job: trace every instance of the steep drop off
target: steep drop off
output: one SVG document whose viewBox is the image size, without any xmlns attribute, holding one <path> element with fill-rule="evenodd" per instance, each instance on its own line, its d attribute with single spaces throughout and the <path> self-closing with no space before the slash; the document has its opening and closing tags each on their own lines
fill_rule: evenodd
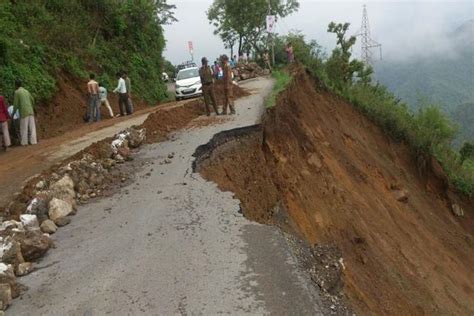
<svg viewBox="0 0 474 316">
<path fill-rule="evenodd" d="M 197 169 L 206 178 L 218 183 L 221 189 L 234 192 L 242 203 L 242 210 L 247 217 L 261 222 L 279 225 L 313 244 L 335 244 L 341 250 L 345 266 L 344 275 L 344 292 L 358 314 L 387 314 L 396 315 L 419 314 L 474 314 L 474 308 L 474 226 L 474 209 L 472 201 L 463 200 L 447 190 L 445 183 L 429 168 L 419 169 L 407 146 L 395 143 L 382 133 L 380 129 L 348 104 L 323 89 L 315 90 L 316 83 L 299 69 L 286 91 L 280 94 L 276 106 L 268 111 L 260 130 L 228 142 L 222 141 L 199 159 Z M 464 208 L 465 217 L 455 217 L 450 210 L 453 199 Z"/>
</svg>

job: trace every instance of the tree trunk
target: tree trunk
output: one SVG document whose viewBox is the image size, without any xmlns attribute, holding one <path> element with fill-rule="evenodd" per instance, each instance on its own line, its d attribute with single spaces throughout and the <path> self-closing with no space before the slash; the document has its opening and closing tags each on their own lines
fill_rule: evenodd
<svg viewBox="0 0 474 316">
<path fill-rule="evenodd" d="M 242 34 L 239 34 L 239 43 L 238 52 L 239 58 L 242 54 L 242 42 L 243 38 Z"/>
</svg>

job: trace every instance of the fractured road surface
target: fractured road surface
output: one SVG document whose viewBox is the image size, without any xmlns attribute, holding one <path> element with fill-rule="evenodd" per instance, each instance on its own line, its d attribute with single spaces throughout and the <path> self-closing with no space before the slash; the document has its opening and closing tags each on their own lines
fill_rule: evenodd
<svg viewBox="0 0 474 316">
<path fill-rule="evenodd" d="M 239 213 L 239 203 L 229 192 L 223 193 L 213 184 L 192 173 L 192 155 L 198 146 L 208 142 L 214 134 L 224 130 L 255 124 L 264 110 L 263 99 L 271 91 L 272 81 L 268 79 L 257 79 L 242 85 L 254 94 L 237 101 L 237 115 L 220 125 L 210 125 L 180 132 L 168 141 L 143 147 L 132 163 L 139 164 L 153 161 L 136 174 L 134 182 L 114 195 L 80 207 L 71 224 L 60 229 L 53 237 L 57 246 L 36 266 L 40 269 L 18 280 L 30 288 L 20 299 L 15 300 L 6 315 L 161 315 L 178 314 L 207 315 L 223 313 L 239 314 L 314 315 L 320 313 L 318 296 L 310 282 L 299 270 L 283 235 L 275 228 L 250 222 Z M 169 164 L 158 164 L 173 152 L 174 157 Z"/>
</svg>

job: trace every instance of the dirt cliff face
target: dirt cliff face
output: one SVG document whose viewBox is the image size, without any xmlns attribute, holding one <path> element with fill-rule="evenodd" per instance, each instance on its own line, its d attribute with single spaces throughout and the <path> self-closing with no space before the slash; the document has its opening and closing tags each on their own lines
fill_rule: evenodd
<svg viewBox="0 0 474 316">
<path fill-rule="evenodd" d="M 279 96 L 277 106 L 268 111 L 260 133 L 255 133 L 219 146 L 197 168 L 208 179 L 217 182 L 222 189 L 233 191 L 241 201 L 244 215 L 260 222 L 277 224 L 314 244 L 335 243 L 342 252 L 345 266 L 344 275 L 344 291 L 354 309 L 361 314 L 390 314 L 394 315 L 417 314 L 474 314 L 474 208 L 471 201 L 460 202 L 465 212 L 465 217 L 454 217 L 444 183 L 430 170 L 418 170 L 416 160 L 405 145 L 394 143 L 376 126 L 348 104 L 324 90 L 315 91 L 315 82 L 299 69 L 291 85 Z M 281 210 L 286 210 L 287 214 L 282 216 Z"/>
</svg>

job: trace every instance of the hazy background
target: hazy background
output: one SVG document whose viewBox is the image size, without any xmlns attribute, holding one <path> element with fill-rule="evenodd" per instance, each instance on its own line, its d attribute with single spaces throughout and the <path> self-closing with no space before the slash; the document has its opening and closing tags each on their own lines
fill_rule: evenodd
<svg viewBox="0 0 474 316">
<path fill-rule="evenodd" d="M 325 32 L 330 21 L 351 23 L 350 34 L 356 34 L 361 24 L 363 3 L 367 4 L 370 25 L 373 39 L 383 44 L 384 59 L 395 60 L 437 54 L 447 55 L 454 54 L 449 38 L 454 30 L 463 23 L 474 18 L 474 1 L 342 1 L 322 1 L 300 0 L 300 9 L 296 13 L 277 22 L 277 32 L 282 35 L 294 30 L 300 30 L 309 39 L 316 39 L 329 53 L 335 44 L 334 35 Z M 175 64 L 191 59 L 186 46 L 189 40 L 193 41 L 195 60 L 199 60 L 203 55 L 211 59 L 216 57 L 224 52 L 224 48 L 219 38 L 213 34 L 214 29 L 207 20 L 206 12 L 213 0 L 170 0 L 169 2 L 177 5 L 176 16 L 180 21 L 165 27 L 165 34 L 167 41 L 167 48 L 164 56 Z M 358 48 L 354 52 L 355 58 L 360 54 Z"/>
</svg>

